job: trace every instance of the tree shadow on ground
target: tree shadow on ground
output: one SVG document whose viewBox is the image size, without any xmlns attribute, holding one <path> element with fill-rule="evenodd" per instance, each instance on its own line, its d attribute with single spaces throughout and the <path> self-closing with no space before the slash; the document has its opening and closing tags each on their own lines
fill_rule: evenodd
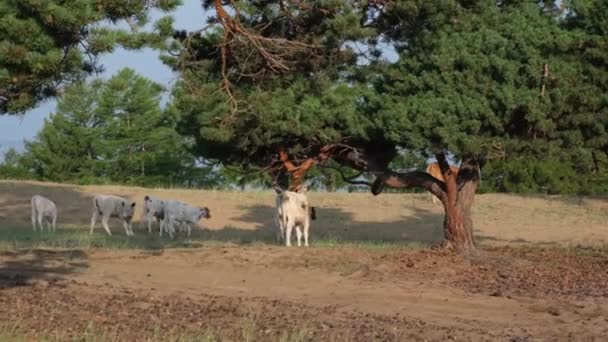
<svg viewBox="0 0 608 342">
<path fill-rule="evenodd" d="M 87 254 L 81 250 L 76 250 L 58 251 L 34 249 L 30 250 L 6 251 L 0 252 L 0 289 L 5 288 L 30 285 L 37 281 L 44 280 L 50 283 L 56 282 L 62 279 L 67 275 L 84 269 L 88 267 Z"/>
<path fill-rule="evenodd" d="M 443 237 L 443 214 L 420 208 L 409 208 L 413 213 L 394 221 L 365 221 L 355 219 L 353 213 L 337 208 L 328 208 L 316 207 L 316 220 L 312 221 L 310 231 L 310 240 L 313 245 L 315 240 L 352 243 L 388 243 L 409 244 L 413 243 L 429 245 L 442 241 Z M 205 239 L 236 242 L 242 244 L 257 242 L 276 243 L 276 229 L 274 221 L 275 208 L 263 205 L 258 205 L 241 208 L 247 212 L 234 220 L 255 223 L 254 229 L 245 229 L 237 227 L 227 227 L 217 230 L 204 230 L 203 235 Z"/>
<path fill-rule="evenodd" d="M 50 199 L 57 205 L 58 211 L 58 227 L 85 226 L 91 223 L 90 222 L 93 206 L 92 195 L 79 192 L 75 186 L 65 185 L 52 185 L 24 182 L 0 182 L 0 226 L 4 227 L 9 226 L 31 226 L 31 197 L 34 195 L 41 195 Z"/>
</svg>

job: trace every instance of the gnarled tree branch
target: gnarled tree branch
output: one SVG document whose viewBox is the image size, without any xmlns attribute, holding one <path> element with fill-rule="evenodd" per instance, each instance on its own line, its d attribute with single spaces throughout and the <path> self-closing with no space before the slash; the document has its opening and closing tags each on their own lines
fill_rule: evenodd
<svg viewBox="0 0 608 342">
<path fill-rule="evenodd" d="M 447 200 L 447 196 L 445 183 L 442 182 L 433 177 L 429 174 L 425 172 L 417 171 L 402 173 L 391 171 L 385 171 L 382 175 L 378 175 L 372 186 L 371 190 L 373 195 L 377 195 L 380 194 L 385 186 L 396 188 L 409 188 L 420 187 L 429 191 L 443 201 Z"/>
</svg>

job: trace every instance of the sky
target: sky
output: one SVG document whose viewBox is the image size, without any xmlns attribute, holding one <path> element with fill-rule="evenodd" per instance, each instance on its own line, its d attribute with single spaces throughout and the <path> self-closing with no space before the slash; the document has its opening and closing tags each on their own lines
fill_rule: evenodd
<svg viewBox="0 0 608 342">
<path fill-rule="evenodd" d="M 114 53 L 102 56 L 99 60 L 105 70 L 101 77 L 108 78 L 124 67 L 132 68 L 142 75 L 169 88 L 172 82 L 177 76 L 158 59 L 158 52 L 148 49 L 137 51 L 129 51 L 122 49 L 117 49 Z M 55 110 L 56 100 L 47 100 L 34 109 L 20 116 L 14 116 L 4 115 L 0 116 L 0 159 L 8 147 L 22 148 L 24 139 L 32 139 L 42 127 L 45 119 Z M 202 8 L 200 0 L 185 0 L 183 5 L 171 14 L 175 19 L 175 28 L 191 30 L 199 29 L 206 24 L 206 14 Z M 151 23 L 165 15 L 167 15 L 155 10 L 151 15 Z"/>
</svg>

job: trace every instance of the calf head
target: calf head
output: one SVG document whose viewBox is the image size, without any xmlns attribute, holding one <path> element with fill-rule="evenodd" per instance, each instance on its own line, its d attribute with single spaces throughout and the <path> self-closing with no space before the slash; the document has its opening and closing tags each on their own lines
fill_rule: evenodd
<svg viewBox="0 0 608 342">
<path fill-rule="evenodd" d="M 148 204 L 149 201 L 150 203 L 150 198 L 147 194 L 144 198 L 144 210 L 145 214 L 148 214 L 150 210 Z"/>
<path fill-rule="evenodd" d="M 199 207 L 200 212 L 199 215 L 198 219 L 205 218 L 209 219 L 211 218 L 210 209 L 207 207 Z"/>
<path fill-rule="evenodd" d="M 126 220 L 127 222 L 131 222 L 130 221 L 134 215 L 134 212 L 136 204 L 135 202 L 126 201 L 122 201 L 121 206 L 122 204 L 121 210 L 121 214 L 122 218 Z"/>
</svg>

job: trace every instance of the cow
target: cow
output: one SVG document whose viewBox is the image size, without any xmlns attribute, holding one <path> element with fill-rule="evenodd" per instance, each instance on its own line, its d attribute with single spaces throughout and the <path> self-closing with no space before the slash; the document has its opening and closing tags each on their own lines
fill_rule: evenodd
<svg viewBox="0 0 608 342">
<path fill-rule="evenodd" d="M 31 199 L 31 218 L 34 232 L 36 229 L 36 224 L 40 225 L 40 230 L 43 231 L 44 229 L 43 222 L 45 218 L 46 220 L 49 231 L 56 231 L 56 224 L 58 212 L 57 208 L 54 202 L 47 198 L 43 196 L 39 195 L 34 195 Z"/>
<path fill-rule="evenodd" d="M 440 181 L 444 182 L 443 176 L 440 167 L 438 163 L 432 163 L 427 166 L 426 171 L 429 174 Z M 450 170 L 454 175 L 455 178 L 459 172 L 459 168 L 455 166 L 450 166 Z M 439 199 L 434 195 L 431 192 L 431 199 L 432 203 L 437 204 L 435 203 L 440 203 Z"/>
<path fill-rule="evenodd" d="M 291 233 L 294 228 L 296 229 L 297 241 L 298 246 L 301 246 L 302 234 L 304 238 L 304 245 L 309 247 L 309 235 L 310 221 L 316 219 L 316 212 L 315 208 L 310 206 L 306 193 L 309 189 L 305 187 L 296 192 L 290 191 L 284 191 L 279 188 L 275 188 L 277 195 L 275 203 L 276 204 L 275 223 L 278 229 L 277 234 L 278 241 L 284 241 L 286 246 L 291 246 Z"/>
<path fill-rule="evenodd" d="M 157 222 L 161 222 L 164 218 L 164 205 L 166 200 L 161 199 L 157 198 L 146 195 L 144 198 L 143 215 L 144 220 L 142 224 L 147 222 L 148 233 L 152 233 L 152 222 L 156 219 Z"/>
<path fill-rule="evenodd" d="M 196 207 L 177 201 L 165 201 L 163 208 L 163 214 L 164 218 L 161 222 L 160 235 L 162 236 L 163 229 L 164 230 L 169 233 L 170 237 L 173 238 L 175 231 L 174 225 L 177 223 L 181 227 L 185 227 L 187 231 L 187 236 L 190 237 L 191 233 L 191 225 L 195 224 L 203 218 L 211 218 L 210 208 L 206 207 Z"/>
<path fill-rule="evenodd" d="M 136 203 L 127 199 L 118 196 L 97 194 L 93 197 L 93 212 L 91 220 L 90 233 L 91 235 L 93 232 L 97 217 L 101 214 L 101 222 L 108 235 L 111 236 L 112 234 L 108 226 L 108 221 L 111 217 L 115 217 L 121 220 L 127 236 L 133 236 L 134 234 L 132 230 L 131 223 L 134 213 Z"/>
</svg>

